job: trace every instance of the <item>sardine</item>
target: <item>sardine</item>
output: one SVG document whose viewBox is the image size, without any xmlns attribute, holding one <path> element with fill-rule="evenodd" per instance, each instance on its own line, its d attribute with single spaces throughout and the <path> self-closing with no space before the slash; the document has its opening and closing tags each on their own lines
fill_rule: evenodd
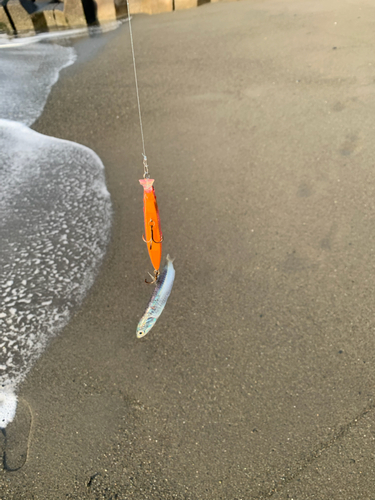
<svg viewBox="0 0 375 500">
<path fill-rule="evenodd" d="M 152 328 L 162 312 L 166 304 L 168 298 L 171 292 L 175 276 L 175 270 L 173 265 L 173 261 L 168 254 L 167 257 L 167 263 L 163 270 L 157 279 L 156 286 L 149 303 L 143 316 L 139 322 L 136 332 L 137 338 L 143 338 Z"/>
</svg>

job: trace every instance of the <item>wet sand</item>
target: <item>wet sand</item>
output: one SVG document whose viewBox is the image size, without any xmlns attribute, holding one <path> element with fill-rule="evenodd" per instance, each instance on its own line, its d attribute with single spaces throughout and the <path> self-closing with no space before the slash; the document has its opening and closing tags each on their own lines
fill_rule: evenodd
<svg viewBox="0 0 375 500">
<path fill-rule="evenodd" d="M 1 499 L 263 499 L 368 499 L 373 493 L 375 319 L 373 313 L 375 232 L 374 227 L 375 172 L 373 22 L 374 9 L 368 1 L 245 1 L 208 4 L 197 9 L 154 16 L 137 15 L 133 22 L 147 153 L 158 199 L 165 242 L 164 253 L 175 257 L 176 281 L 164 313 L 144 340 L 137 340 L 134 332 L 152 291 L 142 282 L 151 268 L 142 238 L 142 154 L 127 25 L 90 43 L 77 41 L 78 62 L 62 72 L 40 119 L 32 127 L 39 132 L 74 141 L 92 148 L 103 161 L 114 210 L 112 238 L 98 278 L 80 310 L 37 362 L 20 389 L 19 413 L 0 440 L 8 469 L 0 474 Z"/>
</svg>

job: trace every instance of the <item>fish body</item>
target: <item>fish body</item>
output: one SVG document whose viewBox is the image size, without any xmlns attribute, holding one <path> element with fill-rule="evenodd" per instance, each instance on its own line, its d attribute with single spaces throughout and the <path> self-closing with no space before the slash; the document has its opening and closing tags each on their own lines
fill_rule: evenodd
<svg viewBox="0 0 375 500">
<path fill-rule="evenodd" d="M 168 254 L 167 257 L 167 263 L 156 282 L 156 286 L 146 310 L 137 327 L 137 331 L 136 332 L 137 338 L 143 338 L 152 328 L 162 312 L 166 304 L 168 298 L 171 292 L 175 276 L 175 270 L 173 265 L 173 261 Z"/>
</svg>

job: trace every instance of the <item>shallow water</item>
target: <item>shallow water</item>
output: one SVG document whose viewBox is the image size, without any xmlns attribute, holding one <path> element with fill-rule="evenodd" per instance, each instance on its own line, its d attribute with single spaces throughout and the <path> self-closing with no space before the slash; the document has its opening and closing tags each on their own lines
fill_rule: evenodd
<svg viewBox="0 0 375 500">
<path fill-rule="evenodd" d="M 41 114 L 52 86 L 57 82 L 60 70 L 74 63 L 77 57 L 73 48 L 50 43 L 40 43 L 31 45 L 8 48 L 0 51 L 0 118 L 18 121 L 30 126 Z"/>
<path fill-rule="evenodd" d="M 52 86 L 57 80 L 61 69 L 73 63 L 77 57 L 73 48 L 43 42 L 32 45 L 13 46 L 0 51 L 0 238 L 0 288 L 1 292 L 0 323 L 0 427 L 4 427 L 13 419 L 16 407 L 15 389 L 25 377 L 34 362 L 46 347 L 50 338 L 57 334 L 67 323 L 74 308 L 79 305 L 93 282 L 108 243 L 111 223 L 111 201 L 105 184 L 104 169 L 101 159 L 91 150 L 78 144 L 38 134 L 28 127 L 40 116 Z"/>
</svg>

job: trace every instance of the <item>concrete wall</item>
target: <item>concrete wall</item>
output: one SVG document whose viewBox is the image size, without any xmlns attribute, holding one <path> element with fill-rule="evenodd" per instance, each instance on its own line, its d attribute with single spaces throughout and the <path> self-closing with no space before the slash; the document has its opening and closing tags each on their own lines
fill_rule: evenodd
<svg viewBox="0 0 375 500">
<path fill-rule="evenodd" d="M 30 14 L 23 7 L 18 0 L 9 0 L 5 7 L 0 4 L 0 33 L 12 34 L 14 31 L 13 27 L 7 15 L 6 10 L 7 10 L 17 33 L 22 34 L 32 34 L 38 32 L 49 31 L 74 27 L 87 26 L 86 19 L 83 10 L 82 4 L 80 0 L 65 0 L 64 3 L 52 3 L 47 5 L 43 5 L 42 9 Z M 38 8 L 38 2 L 34 3 Z"/>
<path fill-rule="evenodd" d="M 130 11 L 132 15 L 133 14 L 141 13 L 154 14 L 169 12 L 173 10 L 173 0 L 129 0 Z"/>
<path fill-rule="evenodd" d="M 39 8 L 37 12 L 30 14 L 22 7 L 19 0 L 8 0 L 6 9 L 2 4 L 0 0 L 0 33 L 12 34 L 14 32 L 12 24 L 9 20 L 6 10 L 9 14 L 17 32 L 21 34 L 55 30 L 76 27 L 87 26 L 86 18 L 82 3 L 82 0 L 64 0 L 64 3 L 53 3 L 48 5 L 35 3 Z M 148 14 L 157 14 L 177 10 L 193 8 L 210 0 L 129 0 L 131 14 L 145 13 Z M 127 15 L 126 0 L 93 0 L 96 4 L 91 4 L 98 23 L 101 24 L 112 21 Z M 211 0 L 213 3 L 221 0 Z"/>
<path fill-rule="evenodd" d="M 0 32 L 10 35 L 13 31 L 12 25 L 10 23 L 7 15 L 3 6 L 0 6 Z"/>
</svg>

